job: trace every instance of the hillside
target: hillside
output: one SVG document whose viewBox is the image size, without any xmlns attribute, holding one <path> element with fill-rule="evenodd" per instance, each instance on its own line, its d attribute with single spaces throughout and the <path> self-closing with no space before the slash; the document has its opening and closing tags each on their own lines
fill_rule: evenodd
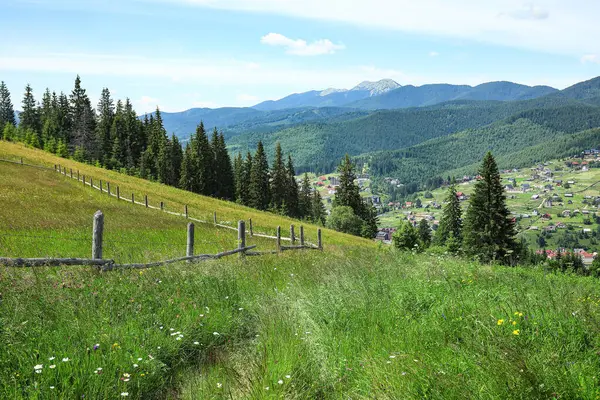
<svg viewBox="0 0 600 400">
<path fill-rule="evenodd" d="M 248 132 L 234 137 L 227 141 L 231 153 L 255 148 L 260 139 L 268 149 L 273 149 L 276 142 L 280 142 L 283 148 L 294 154 L 296 167 L 302 170 L 316 168 L 320 171 L 331 171 L 339 159 L 345 154 L 355 155 L 382 150 L 391 150 L 408 148 L 430 140 L 470 129 L 479 128 L 510 117 L 519 118 L 522 112 L 530 111 L 527 116 L 539 122 L 540 118 L 548 118 L 548 124 L 559 124 L 576 126 L 580 130 L 600 125 L 595 125 L 598 121 L 598 109 L 569 99 L 555 99 L 546 98 L 514 102 L 478 101 L 461 101 L 446 103 L 430 107 L 395 110 L 378 111 L 368 115 L 337 122 L 320 122 L 302 124 L 274 131 L 260 132 Z"/>
<path fill-rule="evenodd" d="M 598 344 L 592 338 L 600 335 L 599 280 L 585 277 L 545 274 L 541 270 L 484 266 L 438 254 L 413 255 L 378 248 L 368 241 L 324 230 L 325 251 L 178 264 L 142 270 L 127 270 L 102 273 L 87 267 L 0 268 L 0 398 L 153 398 L 186 399 L 209 398 L 388 398 L 398 393 L 407 398 L 467 399 L 477 392 L 492 398 L 595 398 Z M 185 220 L 109 198 L 61 175 L 24 166 L 3 164 L 0 172 L 3 206 L 0 215 L 0 253 L 71 254 L 89 251 L 90 212 L 100 208 L 106 211 L 107 241 L 137 257 L 160 241 L 165 244 L 148 257 L 179 251 Z M 165 199 L 168 209 L 188 202 L 192 216 L 216 212 L 228 219 L 251 218 L 264 230 L 290 220 L 59 158 L 15 144 L 0 142 L 0 152 L 6 157 L 44 165 L 62 164 L 137 193 L 147 193 L 151 200 Z M 227 248 L 234 240 L 233 236 L 209 226 L 198 234 L 197 243 L 220 243 Z M 5 239 L 19 234 L 29 245 Z"/>
</svg>

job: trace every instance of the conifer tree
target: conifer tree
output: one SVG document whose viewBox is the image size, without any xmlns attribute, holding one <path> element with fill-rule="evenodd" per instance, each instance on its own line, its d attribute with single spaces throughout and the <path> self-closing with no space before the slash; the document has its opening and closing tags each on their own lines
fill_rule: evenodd
<svg viewBox="0 0 600 400">
<path fill-rule="evenodd" d="M 70 106 L 68 97 L 62 91 L 58 97 L 57 116 L 57 120 L 59 132 L 59 136 L 67 145 L 71 145 L 72 139 L 71 133 L 72 131 L 72 121 L 70 113 Z"/>
<path fill-rule="evenodd" d="M 363 203 L 363 211 L 362 218 L 364 222 L 361 232 L 362 237 L 371 239 L 375 237 L 377 233 L 378 229 L 378 221 L 377 211 L 373 205 L 367 203 Z"/>
<path fill-rule="evenodd" d="M 190 143 L 188 142 L 184 151 L 181 166 L 181 170 L 179 183 L 179 187 L 182 189 L 198 193 L 197 178 L 197 172 L 196 168 L 197 164 L 194 152 Z"/>
<path fill-rule="evenodd" d="M 241 204 L 248 206 L 250 205 L 250 187 L 251 173 L 253 162 L 253 158 L 250 152 L 247 152 L 245 159 L 243 159 L 241 174 L 241 180 L 236 180 L 236 184 L 238 187 L 240 197 L 236 197 L 237 201 Z"/>
<path fill-rule="evenodd" d="M 464 239 L 463 239 L 465 250 L 469 255 L 478 257 L 481 262 L 498 261 L 505 264 L 514 264 L 516 256 L 514 253 L 516 249 L 514 222 L 506 205 L 506 200 L 503 187 L 497 165 L 492 155 L 489 151 L 484 158 L 479 173 L 481 177 L 475 185 L 474 190 L 469 202 L 465 220 Z"/>
<path fill-rule="evenodd" d="M 98 122 L 96 126 L 96 139 L 98 143 L 98 158 L 102 163 L 106 163 L 111 156 L 114 145 L 114 136 L 111 135 L 111 131 L 113 127 L 113 121 L 115 117 L 115 107 L 108 88 L 103 88 L 97 108 L 98 112 Z M 121 130 L 119 140 L 120 142 L 124 142 L 123 137 L 123 132 Z M 122 165 L 125 157 L 122 155 L 119 161 Z M 124 147 L 127 143 L 122 143 Z"/>
<path fill-rule="evenodd" d="M 455 183 L 453 181 L 449 187 L 447 193 L 446 200 L 438 228 L 436 232 L 435 239 L 436 243 L 440 245 L 445 245 L 451 232 L 455 240 L 460 240 L 462 236 L 462 212 L 459 199 L 457 195 Z"/>
<path fill-rule="evenodd" d="M 419 223 L 418 228 L 418 234 L 420 243 L 422 248 L 428 248 L 431 243 L 431 230 L 429 224 L 426 219 L 423 218 Z"/>
<path fill-rule="evenodd" d="M 250 173 L 249 194 L 249 205 L 254 208 L 261 210 L 265 210 L 268 209 L 271 202 L 270 197 L 269 166 L 262 142 L 259 140 L 256 153 L 252 160 L 252 165 Z"/>
<path fill-rule="evenodd" d="M 212 147 L 214 154 L 214 166 L 213 168 L 215 172 L 215 197 L 228 200 L 234 200 L 235 196 L 235 192 L 234 175 L 230 157 L 227 151 L 223 134 L 219 134 L 216 127 L 213 132 Z"/>
<path fill-rule="evenodd" d="M 299 213 L 301 218 L 310 218 L 312 213 L 312 188 L 310 180 L 307 173 L 305 173 L 302 180 L 300 188 L 299 199 Z"/>
<path fill-rule="evenodd" d="M 347 153 L 338 168 L 338 171 L 340 175 L 340 184 L 337 189 L 333 205 L 334 207 L 339 206 L 347 206 L 351 207 L 357 216 L 362 217 L 364 213 L 363 201 L 361 199 L 358 186 L 353 182 L 356 178 L 353 165 L 348 154 Z"/>
<path fill-rule="evenodd" d="M 277 141 L 274 160 L 271 172 L 271 208 L 276 212 L 286 211 L 284 210 L 286 199 L 286 195 L 288 182 L 286 169 L 284 164 L 282 151 L 280 143 Z"/>
<path fill-rule="evenodd" d="M 235 157 L 233 167 L 235 187 L 235 198 L 238 203 L 242 203 L 242 197 L 243 197 L 242 193 L 243 187 L 242 188 L 243 183 L 242 181 L 244 177 L 243 175 L 244 163 L 241 153 L 238 153 Z"/>
<path fill-rule="evenodd" d="M 81 87 L 81 80 L 78 74 L 75 81 L 74 88 L 69 99 L 70 106 L 71 134 L 73 145 L 77 147 L 81 147 L 88 158 L 93 159 L 97 154 L 97 145 L 95 131 L 95 114 L 92 108 L 90 100 L 86 93 L 86 90 Z"/>
<path fill-rule="evenodd" d="M 285 205 L 286 209 L 286 215 L 295 218 L 301 217 L 300 213 L 299 198 L 299 190 L 297 180 L 296 182 L 295 170 L 291 156 L 292 155 L 288 155 L 288 159 L 285 171 L 286 171 L 286 178 L 287 182 L 286 189 Z"/>
<path fill-rule="evenodd" d="M 410 251 L 415 250 L 419 250 L 419 238 L 418 231 L 414 227 L 410 221 L 404 221 L 398 230 L 393 234 L 392 239 L 395 247 L 401 250 L 406 250 Z"/>
<path fill-rule="evenodd" d="M 313 222 L 319 224 L 324 225 L 326 221 L 326 211 L 320 193 L 316 190 L 314 190 L 312 195 L 311 210 L 311 218 Z"/>
<path fill-rule="evenodd" d="M 3 130 L 6 124 L 10 124 L 16 127 L 16 120 L 13 105 L 11 101 L 10 93 L 4 81 L 0 81 L 0 130 Z"/>
<path fill-rule="evenodd" d="M 132 168 L 138 164 L 141 155 L 147 146 L 147 132 L 144 128 L 144 122 L 139 120 L 136 113 L 133 108 L 129 98 L 127 98 L 125 102 L 123 120 L 124 118 L 124 132 L 122 138 L 126 151 L 126 159 L 122 161 L 125 162 L 127 168 Z M 147 114 L 145 117 L 145 121 L 147 121 Z"/>
<path fill-rule="evenodd" d="M 202 120 L 197 127 L 196 132 L 192 139 L 192 148 L 194 155 L 196 174 L 196 180 L 195 185 L 197 193 L 198 193 L 208 196 L 212 196 L 215 192 L 215 177 L 213 168 L 214 160 L 214 154 L 209 142 Z"/>
<path fill-rule="evenodd" d="M 22 103 L 22 111 L 20 115 L 20 122 L 19 126 L 23 132 L 24 131 L 30 130 L 34 132 L 39 135 L 41 133 L 40 118 L 31 86 L 27 83 L 24 96 Z"/>
</svg>

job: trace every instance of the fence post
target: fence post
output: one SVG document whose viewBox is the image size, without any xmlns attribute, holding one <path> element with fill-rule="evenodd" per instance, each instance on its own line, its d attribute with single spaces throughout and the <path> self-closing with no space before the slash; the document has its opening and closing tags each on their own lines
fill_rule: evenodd
<svg viewBox="0 0 600 400">
<path fill-rule="evenodd" d="M 118 185 L 116 188 L 116 192 L 117 200 L 120 200 L 120 190 Z"/>
<path fill-rule="evenodd" d="M 186 220 L 188 217 L 188 208 L 187 204 L 185 205 L 184 206 L 184 213 Z"/>
<path fill-rule="evenodd" d="M 318 248 L 319 250 L 323 250 L 322 241 L 322 233 L 320 228 L 318 228 L 317 233 L 317 238 Z"/>
<path fill-rule="evenodd" d="M 135 200 L 134 193 L 132 193 L 131 196 L 131 200 L 132 204 L 135 204 Z"/>
<path fill-rule="evenodd" d="M 303 246 L 304 246 L 304 228 L 302 224 L 300 227 L 300 245 Z"/>
<path fill-rule="evenodd" d="M 238 249 L 242 249 L 246 247 L 245 228 L 245 221 L 239 219 L 238 224 Z M 241 252 L 240 253 L 240 257 L 244 257 L 244 251 L 243 251 Z"/>
<path fill-rule="evenodd" d="M 78 169 L 77 171 L 77 179 L 79 182 L 80 178 L 80 173 Z"/>
<path fill-rule="evenodd" d="M 93 190 L 93 179 L 91 176 L 89 180 L 90 182 L 90 186 Z"/>
<path fill-rule="evenodd" d="M 94 214 L 93 225 L 92 252 L 92 259 L 102 259 L 103 232 L 104 221 L 104 217 L 102 212 L 99 210 Z"/>
<path fill-rule="evenodd" d="M 251 238 L 253 235 L 253 229 L 252 220 L 250 217 L 249 222 L 249 231 Z"/>
<path fill-rule="evenodd" d="M 164 208 L 164 203 L 162 200 L 160 203 L 160 209 L 163 210 Z"/>
<path fill-rule="evenodd" d="M 280 252 L 281 250 L 281 228 L 282 227 L 278 226 L 276 232 L 276 248 L 277 252 Z"/>
<path fill-rule="evenodd" d="M 56 173 L 57 167 L 56 163 L 54 166 L 55 171 Z"/>
<path fill-rule="evenodd" d="M 72 180 L 73 176 L 73 171 L 71 167 L 70 169 L 70 177 Z"/>
<path fill-rule="evenodd" d="M 215 210 L 213 213 L 213 217 L 214 225 L 217 225 L 217 214 Z"/>
<path fill-rule="evenodd" d="M 102 180 L 99 180 L 99 187 L 100 193 L 103 193 L 103 185 Z"/>
<path fill-rule="evenodd" d="M 111 183 L 107 182 L 107 192 L 109 196 L 111 195 L 110 184 Z"/>
<path fill-rule="evenodd" d="M 144 195 L 145 207 L 148 208 L 148 196 L 146 195 Z"/>
<path fill-rule="evenodd" d="M 186 256 L 193 256 L 194 254 L 194 224 L 190 222 L 190 223 L 187 224 L 187 241 L 186 252 Z"/>
<path fill-rule="evenodd" d="M 23 159 L 24 158 L 20 157 L 20 162 L 21 166 L 23 163 Z"/>
<path fill-rule="evenodd" d="M 295 228 L 293 224 L 291 224 L 290 227 L 290 232 L 291 244 L 294 245 L 296 240 L 295 237 Z"/>
</svg>

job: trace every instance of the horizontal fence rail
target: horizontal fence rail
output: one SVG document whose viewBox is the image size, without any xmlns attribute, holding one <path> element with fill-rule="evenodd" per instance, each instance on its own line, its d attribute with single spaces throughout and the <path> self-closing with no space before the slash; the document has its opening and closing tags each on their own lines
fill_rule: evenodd
<svg viewBox="0 0 600 400">
<path fill-rule="evenodd" d="M 0 159 L 0 162 L 3 162 L 57 172 L 62 175 L 69 178 L 74 179 L 86 186 L 98 190 L 103 193 L 118 200 L 127 202 L 148 208 L 161 211 L 171 215 L 183 217 L 191 221 L 206 224 L 211 224 L 211 222 L 189 216 L 188 206 L 184 205 L 183 213 L 167 210 L 164 201 L 160 201 L 160 206 L 154 206 L 149 203 L 148 196 L 144 194 L 142 202 L 136 200 L 133 192 L 130 197 L 123 197 L 124 192 L 117 186 L 113 186 L 111 191 L 110 182 L 104 182 L 101 180 L 96 180 L 92 177 L 81 174 L 79 170 L 74 171 L 63 166 L 55 164 L 54 168 L 43 166 L 24 163 L 21 157 L 19 161 Z M 275 236 L 262 232 L 254 232 L 252 223 L 252 219 L 249 219 L 248 229 L 244 230 L 252 237 L 257 237 L 276 240 L 279 245 L 280 250 L 290 250 L 289 246 L 280 246 L 281 241 L 291 242 L 293 246 L 297 239 L 295 236 L 294 225 L 290 225 L 290 237 L 281 236 L 279 226 Z M 321 234 L 320 227 L 317 232 L 318 239 L 317 244 L 305 241 L 303 226 L 300 226 L 300 244 L 305 245 L 309 248 L 323 249 Z M 218 222 L 217 213 L 213 211 L 213 218 L 212 225 L 222 228 L 239 231 L 237 227 Z"/>
</svg>

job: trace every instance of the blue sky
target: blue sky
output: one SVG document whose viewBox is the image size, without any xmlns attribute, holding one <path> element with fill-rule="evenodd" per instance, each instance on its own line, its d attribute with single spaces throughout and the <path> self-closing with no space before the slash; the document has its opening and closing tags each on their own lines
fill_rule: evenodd
<svg viewBox="0 0 600 400">
<path fill-rule="evenodd" d="M 85 0 L 1 0 L 0 27 L 0 79 L 6 82 L 18 109 L 25 84 L 30 83 L 38 97 L 46 87 L 58 91 L 70 92 L 76 74 L 80 74 L 85 88 L 94 102 L 104 87 L 108 87 L 116 98 L 130 97 L 139 113 L 150 111 L 158 105 L 165 111 L 179 111 L 194 107 L 249 106 L 264 100 L 280 98 L 291 93 L 332 87 L 349 88 L 364 80 L 393 79 L 402 85 L 434 83 L 475 84 L 497 80 L 509 80 L 530 85 L 543 84 L 561 88 L 600 75 L 600 25 L 596 20 L 600 12 L 600 2 L 593 0 L 541 0 L 533 3 L 511 0 L 369 0 Z"/>
</svg>

